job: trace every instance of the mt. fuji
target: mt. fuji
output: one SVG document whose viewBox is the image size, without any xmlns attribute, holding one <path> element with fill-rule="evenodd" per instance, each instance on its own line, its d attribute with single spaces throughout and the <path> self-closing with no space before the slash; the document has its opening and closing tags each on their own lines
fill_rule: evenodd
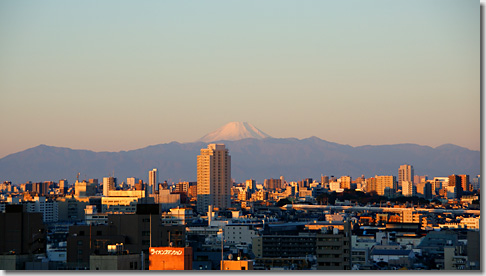
<svg viewBox="0 0 486 276">
<path fill-rule="evenodd" d="M 246 122 L 230 122 L 214 131 L 202 137 L 197 141 L 202 142 L 209 142 L 226 140 L 227 141 L 234 141 L 241 140 L 247 138 L 252 138 L 259 139 L 270 138 L 272 137 L 263 132 L 251 124 Z"/>
</svg>

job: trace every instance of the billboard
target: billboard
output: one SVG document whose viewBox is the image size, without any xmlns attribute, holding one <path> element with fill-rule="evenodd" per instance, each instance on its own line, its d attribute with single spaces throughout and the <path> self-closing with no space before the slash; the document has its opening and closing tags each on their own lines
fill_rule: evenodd
<svg viewBox="0 0 486 276">
<path fill-rule="evenodd" d="M 193 253 L 191 247 L 149 247 L 149 270 L 192 270 L 192 265 Z"/>
</svg>

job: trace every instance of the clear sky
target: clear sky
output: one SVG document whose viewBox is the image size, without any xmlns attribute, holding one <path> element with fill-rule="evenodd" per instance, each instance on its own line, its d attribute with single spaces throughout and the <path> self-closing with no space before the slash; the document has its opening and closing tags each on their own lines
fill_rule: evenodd
<svg viewBox="0 0 486 276">
<path fill-rule="evenodd" d="M 273 137 L 314 137 L 351 146 L 406 143 L 435 146 L 450 143 L 476 150 L 480 150 L 480 17 L 479 0 L 415 0 L 399 1 L 381 0 L 311 1 L 260 0 L 230 1 L 125 1 L 121 0 L 93 1 L 0 1 L 0 157 L 42 144 L 100 151 L 128 150 L 171 141 L 191 142 L 231 121 L 247 121 Z"/>
</svg>

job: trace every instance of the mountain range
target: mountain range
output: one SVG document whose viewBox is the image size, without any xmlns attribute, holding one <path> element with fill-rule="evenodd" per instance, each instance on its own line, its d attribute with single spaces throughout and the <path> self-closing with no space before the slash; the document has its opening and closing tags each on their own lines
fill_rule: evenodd
<svg viewBox="0 0 486 276">
<path fill-rule="evenodd" d="M 283 175 L 287 181 L 296 181 L 306 178 L 320 179 L 320 175 L 337 176 L 349 175 L 355 178 L 364 174 L 366 178 L 377 175 L 397 175 L 399 165 L 412 164 L 416 175 L 443 176 L 454 174 L 469 174 L 472 178 L 480 173 L 480 152 L 449 144 L 433 148 L 414 144 L 403 144 L 354 147 L 326 141 L 316 137 L 303 139 L 289 138 L 273 138 L 248 123 L 232 122 L 194 142 L 188 143 L 173 142 L 155 145 L 135 150 L 115 152 L 98 152 L 42 145 L 9 155 L 0 160 L 0 181 L 11 181 L 15 184 L 40 181 L 66 179 L 73 184 L 79 171 L 81 179 L 96 178 L 101 179 L 114 173 L 120 183 L 128 177 L 135 177 L 148 181 L 148 170 L 155 168 L 159 170 L 159 180 L 171 182 L 186 181 L 196 181 L 196 160 L 201 148 L 206 148 L 209 142 L 224 143 L 229 150 L 232 159 L 232 176 L 238 183 L 250 179 L 255 179 L 261 184 L 265 178 L 278 178 Z"/>
</svg>

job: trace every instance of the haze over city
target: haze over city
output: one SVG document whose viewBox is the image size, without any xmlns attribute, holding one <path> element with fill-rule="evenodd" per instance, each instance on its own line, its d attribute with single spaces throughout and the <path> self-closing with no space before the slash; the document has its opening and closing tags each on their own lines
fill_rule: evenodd
<svg viewBox="0 0 486 276">
<path fill-rule="evenodd" d="M 480 15 L 477 1 L 288 1 L 207 1 L 203 2 L 139 1 L 68 2 L 54 1 L 1 1 L 0 6 L 0 33 L 3 42 L 0 48 L 0 122 L 3 133 L 0 145 L 0 158 L 41 144 L 99 151 L 129 150 L 172 141 L 191 142 L 231 121 L 249 121 L 270 136 L 278 138 L 295 137 L 300 139 L 315 136 L 328 141 L 355 146 L 406 143 L 434 146 L 450 143 L 474 150 L 480 150 L 480 35 Z"/>
</svg>

